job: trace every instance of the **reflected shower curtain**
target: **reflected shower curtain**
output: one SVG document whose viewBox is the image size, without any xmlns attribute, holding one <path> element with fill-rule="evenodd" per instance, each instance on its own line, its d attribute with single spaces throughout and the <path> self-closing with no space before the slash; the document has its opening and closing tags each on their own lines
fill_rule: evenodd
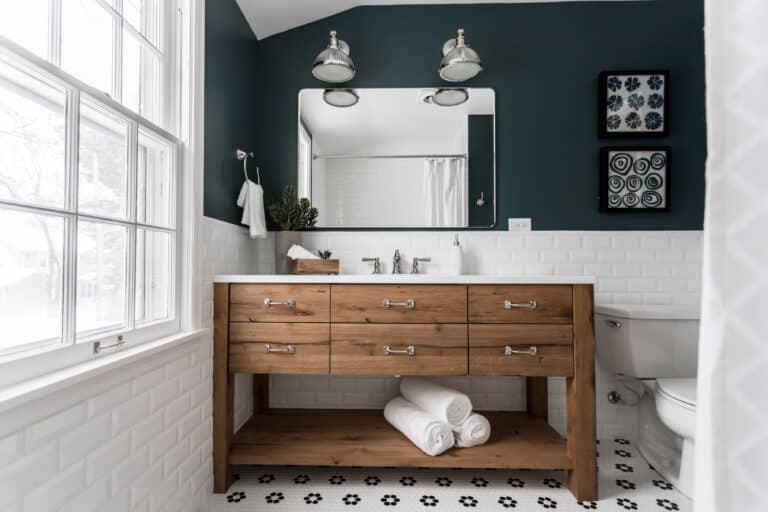
<svg viewBox="0 0 768 512">
<path fill-rule="evenodd" d="M 424 190 L 426 213 L 426 225 L 433 227 L 466 227 L 468 223 L 467 182 L 465 160 L 461 158 L 431 158 L 424 161 Z"/>
<path fill-rule="evenodd" d="M 706 30 L 708 155 L 704 250 L 703 300 L 699 355 L 696 448 L 695 512 L 755 512 L 768 510 L 768 332 L 768 201 L 768 95 L 768 32 L 764 26 L 768 16 L 768 3 L 764 0 L 705 0 Z"/>
</svg>

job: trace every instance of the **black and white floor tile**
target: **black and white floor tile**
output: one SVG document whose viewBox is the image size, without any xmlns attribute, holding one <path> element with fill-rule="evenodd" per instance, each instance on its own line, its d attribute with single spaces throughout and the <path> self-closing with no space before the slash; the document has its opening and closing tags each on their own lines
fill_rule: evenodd
<svg viewBox="0 0 768 512">
<path fill-rule="evenodd" d="M 689 512 L 693 510 L 691 501 L 676 490 L 647 464 L 630 441 L 619 438 L 604 440 L 598 445 L 599 485 L 600 500 L 596 502 L 577 502 L 567 488 L 564 471 L 450 470 L 396 468 L 364 468 L 243 466 L 237 467 L 238 477 L 226 495 L 214 495 L 210 503 L 210 512 L 252 512 L 272 511 L 321 512 L 349 510 L 402 512 L 421 511 L 451 512 L 468 511 L 531 511 L 580 512 L 592 510 L 619 512 L 631 511 L 650 512 L 680 511 Z"/>
</svg>

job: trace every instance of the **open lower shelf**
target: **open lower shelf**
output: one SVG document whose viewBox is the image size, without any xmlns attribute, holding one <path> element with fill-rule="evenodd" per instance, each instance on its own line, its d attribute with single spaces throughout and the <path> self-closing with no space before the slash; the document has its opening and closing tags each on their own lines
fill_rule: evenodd
<svg viewBox="0 0 768 512">
<path fill-rule="evenodd" d="M 569 469 L 571 464 L 567 455 L 566 441 L 542 419 L 529 417 L 526 413 L 510 412 L 482 413 L 491 421 L 492 435 L 488 443 L 481 446 L 467 449 L 452 449 L 437 457 L 430 457 L 411 444 L 408 439 L 386 422 L 381 411 L 357 411 L 276 410 L 272 409 L 269 413 L 253 416 L 233 438 L 229 463 L 234 464 L 346 466 L 366 466 L 494 468 L 539 469 Z"/>
</svg>

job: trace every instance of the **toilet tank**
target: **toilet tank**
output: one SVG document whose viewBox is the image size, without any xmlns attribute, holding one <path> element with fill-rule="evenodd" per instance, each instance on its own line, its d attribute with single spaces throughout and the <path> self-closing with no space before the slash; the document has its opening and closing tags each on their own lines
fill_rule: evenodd
<svg viewBox="0 0 768 512">
<path fill-rule="evenodd" d="M 657 378 L 661 377 L 690 378 L 696 377 L 697 371 L 699 312 L 698 306 L 654 306 L 632 305 L 606 305 L 596 307 L 595 321 L 596 349 L 598 362 L 605 370 L 638 378 Z"/>
</svg>

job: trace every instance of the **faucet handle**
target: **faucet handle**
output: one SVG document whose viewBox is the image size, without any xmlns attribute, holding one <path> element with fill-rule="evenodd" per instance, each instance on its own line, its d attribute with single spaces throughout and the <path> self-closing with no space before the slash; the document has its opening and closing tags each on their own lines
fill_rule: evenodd
<svg viewBox="0 0 768 512">
<path fill-rule="evenodd" d="M 432 261 L 431 258 L 421 258 L 415 257 L 413 258 L 412 269 L 411 274 L 419 274 L 419 264 L 420 262 L 424 263 L 428 263 Z"/>
<path fill-rule="evenodd" d="M 374 263 L 374 267 L 372 273 L 375 274 L 381 274 L 381 262 L 379 257 L 363 257 L 361 261 L 364 262 L 372 262 Z"/>
</svg>

